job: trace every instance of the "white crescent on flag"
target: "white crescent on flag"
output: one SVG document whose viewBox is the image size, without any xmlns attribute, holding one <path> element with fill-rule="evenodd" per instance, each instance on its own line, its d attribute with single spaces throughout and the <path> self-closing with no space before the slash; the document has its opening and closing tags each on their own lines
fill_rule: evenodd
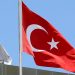
<svg viewBox="0 0 75 75">
<path fill-rule="evenodd" d="M 32 31 L 34 31 L 36 29 L 40 29 L 46 32 L 47 33 L 48 33 L 43 27 L 37 24 L 32 24 L 28 26 L 26 32 L 27 38 L 29 43 L 31 47 L 34 52 L 41 52 L 45 50 L 39 50 L 33 47 L 31 43 L 30 38 Z"/>
</svg>

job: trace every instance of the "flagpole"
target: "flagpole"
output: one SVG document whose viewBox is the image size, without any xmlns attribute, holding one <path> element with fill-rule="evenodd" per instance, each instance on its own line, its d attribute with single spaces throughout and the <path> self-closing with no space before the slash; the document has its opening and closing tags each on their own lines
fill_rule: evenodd
<svg viewBox="0 0 75 75">
<path fill-rule="evenodd" d="M 22 0 L 18 0 L 18 13 L 19 25 L 19 75 L 22 75 Z"/>
</svg>

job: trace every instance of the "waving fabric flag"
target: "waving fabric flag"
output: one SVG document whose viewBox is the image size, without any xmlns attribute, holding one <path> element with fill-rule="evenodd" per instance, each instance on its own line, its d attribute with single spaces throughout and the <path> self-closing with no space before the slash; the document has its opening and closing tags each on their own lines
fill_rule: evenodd
<svg viewBox="0 0 75 75">
<path fill-rule="evenodd" d="M 75 72 L 75 50 L 63 36 L 48 22 L 44 19 L 35 13 L 30 10 L 23 2 L 22 4 L 22 19 L 23 35 L 22 33 L 23 37 L 22 35 L 23 39 L 22 37 L 23 43 L 23 51 L 28 53 L 29 54 L 33 56 L 35 63 L 39 66 L 54 67 L 58 68 L 62 68 L 69 71 L 74 72 Z"/>
</svg>

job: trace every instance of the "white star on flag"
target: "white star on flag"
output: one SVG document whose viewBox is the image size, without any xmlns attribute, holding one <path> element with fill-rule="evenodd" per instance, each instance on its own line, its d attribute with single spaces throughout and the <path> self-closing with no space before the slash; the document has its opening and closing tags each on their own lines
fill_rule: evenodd
<svg viewBox="0 0 75 75">
<path fill-rule="evenodd" d="M 51 45 L 51 49 L 55 48 L 58 49 L 57 44 L 60 42 L 55 42 L 53 38 L 52 37 L 52 41 L 47 43 L 50 45 Z"/>
</svg>

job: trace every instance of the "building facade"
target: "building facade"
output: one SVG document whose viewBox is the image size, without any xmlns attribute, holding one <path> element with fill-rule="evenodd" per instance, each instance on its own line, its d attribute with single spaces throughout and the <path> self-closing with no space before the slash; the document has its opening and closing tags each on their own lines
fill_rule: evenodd
<svg viewBox="0 0 75 75">
<path fill-rule="evenodd" d="M 35 69 L 23 67 L 23 75 L 75 75 L 75 74 L 71 74 L 63 73 L 56 72 L 43 70 Z M 0 75 L 19 75 L 19 67 L 17 66 L 10 66 L 2 64 L 0 64 Z"/>
</svg>

